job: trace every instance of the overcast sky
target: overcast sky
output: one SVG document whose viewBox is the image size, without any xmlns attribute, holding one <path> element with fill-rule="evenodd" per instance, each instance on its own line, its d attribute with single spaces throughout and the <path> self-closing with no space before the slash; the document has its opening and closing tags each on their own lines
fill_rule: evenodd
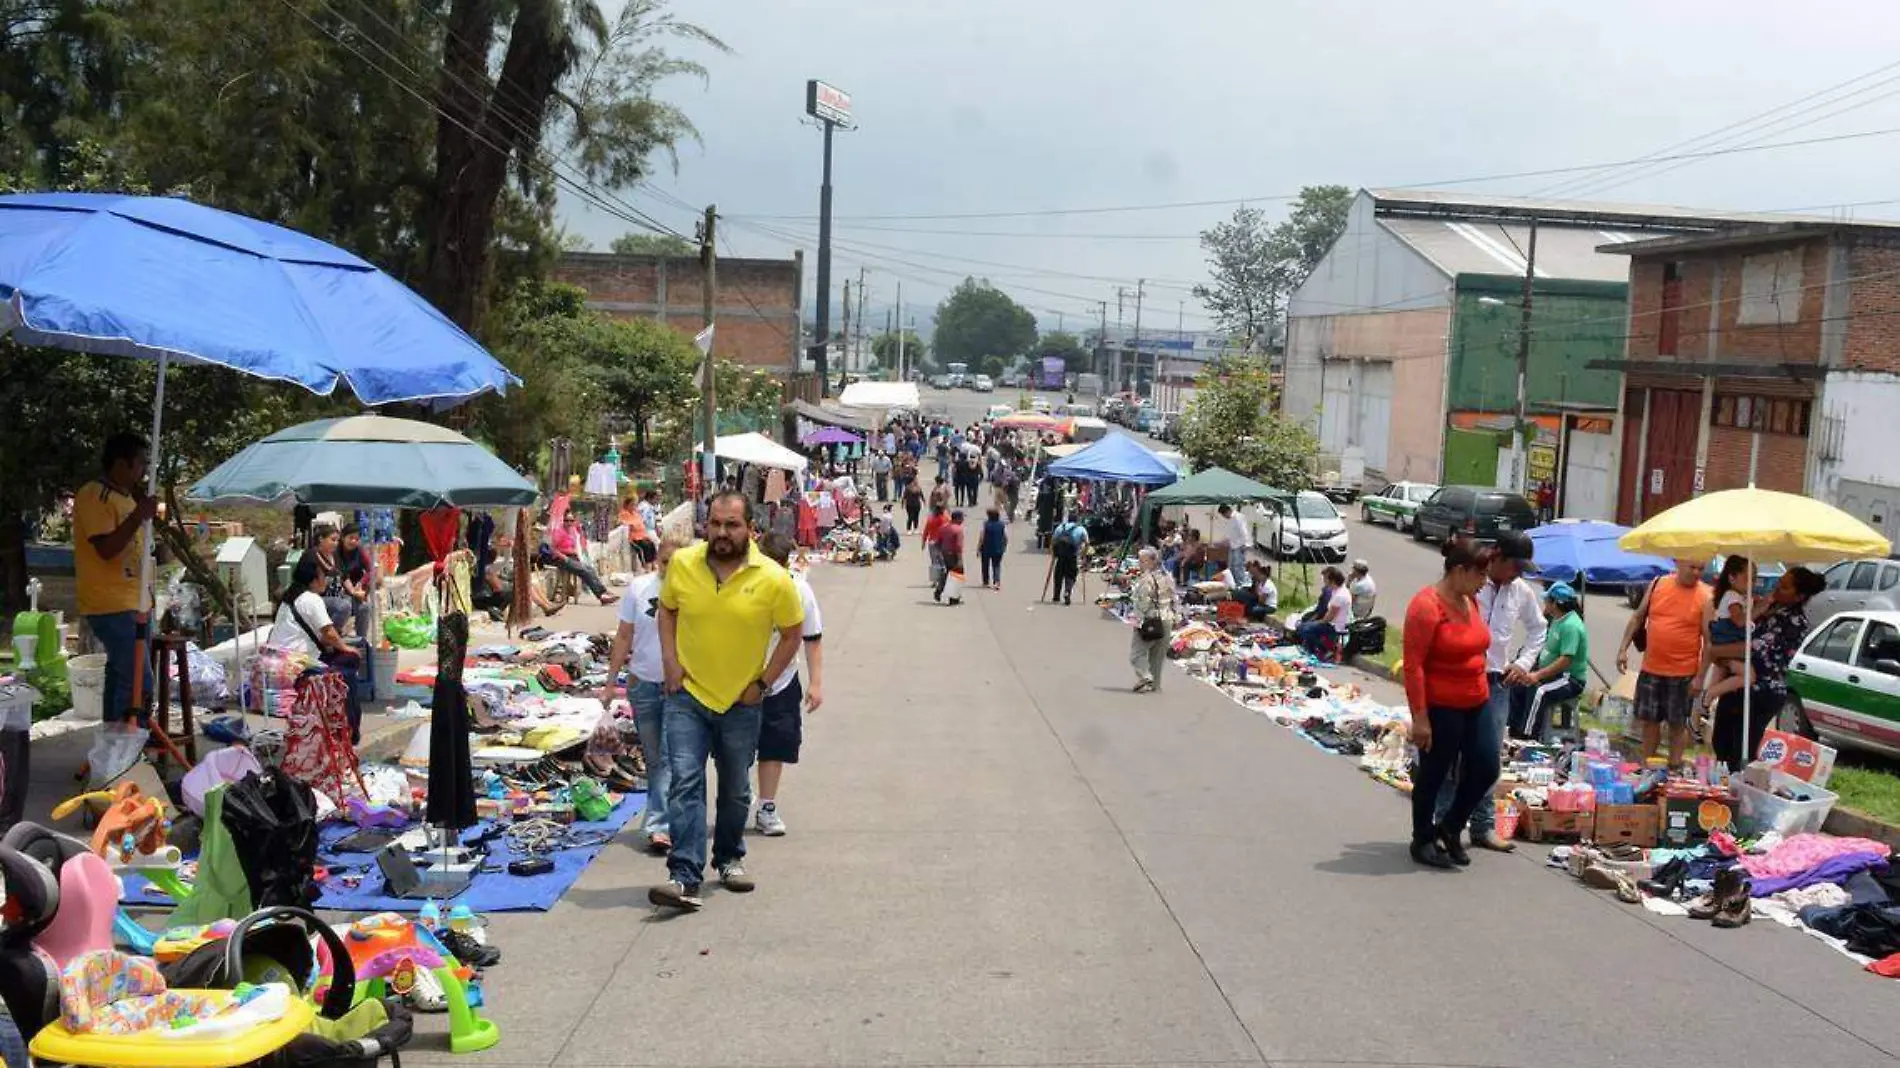
<svg viewBox="0 0 1900 1068">
<path fill-rule="evenodd" d="M 1282 196 L 1308 184 L 1413 185 L 1636 158 L 1697 137 L 1686 152 L 1893 128 L 1893 135 L 1614 171 L 1457 184 L 1458 190 L 1769 211 L 1900 197 L 1900 6 L 1857 0 L 1668 0 L 1377 2 L 1337 0 L 963 0 L 952 4 L 907 0 L 724 0 L 673 6 L 727 40 L 733 55 L 704 55 L 710 82 L 672 81 L 663 94 L 686 109 L 703 134 L 654 185 L 694 205 L 718 203 L 731 255 L 789 256 L 794 243 L 807 251 L 807 289 L 814 285 L 821 134 L 802 120 L 804 80 L 817 76 L 852 93 L 861 129 L 836 136 L 834 287 L 866 268 L 875 324 L 901 285 L 918 322 L 965 272 L 988 277 L 1035 311 L 1045 330 L 1096 322 L 1100 300 L 1115 323 L 1117 284 L 1130 288 L 1123 319 L 1132 325 L 1135 280 L 1149 278 L 1143 327 L 1173 328 L 1183 299 L 1188 330 L 1209 325 L 1185 287 L 1206 277 L 1196 234 L 1235 205 L 981 219 L 862 219 L 1249 200 L 1278 215 Z M 563 221 L 603 249 L 625 224 L 568 200 Z M 694 220 L 647 189 L 628 198 L 688 235 Z M 1863 74 L 1866 78 L 1755 124 L 1716 132 Z M 1838 213 L 1900 218 L 1897 202 Z"/>
</svg>

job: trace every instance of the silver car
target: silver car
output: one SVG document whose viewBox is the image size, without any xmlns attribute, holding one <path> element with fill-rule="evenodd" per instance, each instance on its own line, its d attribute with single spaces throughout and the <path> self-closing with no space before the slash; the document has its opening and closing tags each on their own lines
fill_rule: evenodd
<svg viewBox="0 0 1900 1068">
<path fill-rule="evenodd" d="M 1810 600 L 1806 613 L 1811 625 L 1818 625 L 1841 611 L 1900 611 L 1900 561 L 1889 559 L 1863 559 L 1843 561 L 1825 569 L 1826 588 Z"/>
</svg>

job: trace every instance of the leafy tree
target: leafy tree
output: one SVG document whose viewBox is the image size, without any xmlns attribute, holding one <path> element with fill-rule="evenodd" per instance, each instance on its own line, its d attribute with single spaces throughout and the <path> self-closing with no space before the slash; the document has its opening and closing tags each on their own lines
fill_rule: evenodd
<svg viewBox="0 0 1900 1068">
<path fill-rule="evenodd" d="M 648 233 L 627 233 L 615 238 L 610 245 L 612 253 L 623 255 L 680 257 L 697 255 L 698 249 L 683 238 L 670 234 Z"/>
<path fill-rule="evenodd" d="M 986 364 L 1000 367 L 1026 353 L 1037 340 L 1036 322 L 1032 313 L 986 281 L 967 278 L 937 307 L 934 350 L 939 365 L 958 362 L 971 364 L 973 370 L 987 373 Z"/>
<path fill-rule="evenodd" d="M 873 355 L 879 367 L 895 372 L 899 366 L 899 332 L 886 332 L 873 338 L 871 345 Z M 929 346 L 912 330 L 905 330 L 900 333 L 903 340 L 902 351 L 902 362 L 905 367 L 924 367 L 929 359 Z"/>
<path fill-rule="evenodd" d="M 1201 241 L 1213 280 L 1212 285 L 1196 285 L 1194 295 L 1211 311 L 1222 328 L 1241 339 L 1249 348 L 1264 345 L 1283 316 L 1285 303 L 1292 290 L 1302 283 L 1344 230 L 1353 194 L 1345 185 L 1305 186 L 1285 221 L 1269 228 L 1262 210 L 1241 205 L 1231 218 L 1202 232 Z"/>
<path fill-rule="evenodd" d="M 676 74 L 707 75 L 699 63 L 669 55 L 662 44 L 680 39 L 724 52 L 729 49 L 708 31 L 665 13 L 665 0 L 627 0 L 611 23 L 596 0 L 452 0 L 448 12 L 437 101 L 444 114 L 436 126 L 434 173 L 426 213 L 427 246 L 423 290 L 449 318 L 470 327 L 477 321 L 493 258 L 497 211 L 510 173 L 544 211 L 550 212 L 558 184 L 542 146 L 550 140 L 574 149 L 581 178 L 612 190 L 628 188 L 649 174 L 649 156 L 697 135 L 683 111 L 654 97 L 659 82 Z"/>
<path fill-rule="evenodd" d="M 689 338 L 672 328 L 651 319 L 602 319 L 600 333 L 603 347 L 590 355 L 610 409 L 630 422 L 634 432 L 633 456 L 644 459 L 651 451 L 650 432 L 656 417 L 691 406 L 696 400 L 695 374 L 701 357 Z"/>
<path fill-rule="evenodd" d="M 1229 356 L 1215 362 L 1201 375 L 1180 427 L 1182 450 L 1199 467 L 1217 465 L 1282 489 L 1298 490 L 1310 487 L 1319 442 L 1304 424 L 1285 418 L 1273 409 L 1274 391 L 1268 362 L 1262 357 Z"/>
</svg>

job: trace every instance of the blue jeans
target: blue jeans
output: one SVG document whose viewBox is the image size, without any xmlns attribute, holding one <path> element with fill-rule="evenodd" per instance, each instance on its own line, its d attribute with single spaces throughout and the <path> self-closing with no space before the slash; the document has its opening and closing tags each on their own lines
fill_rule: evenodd
<svg viewBox="0 0 1900 1068">
<path fill-rule="evenodd" d="M 1494 781 L 1501 756 L 1503 734 L 1510 703 L 1510 689 L 1502 684 L 1501 673 L 1493 672 L 1489 674 L 1489 698 L 1471 724 L 1478 743 L 1489 756 L 1488 766 Z M 1436 796 L 1433 819 L 1442 825 L 1450 811 L 1457 787 L 1463 773 L 1461 768 L 1453 771 L 1444 781 Z M 1473 811 L 1468 826 L 1474 837 L 1488 833 L 1495 828 L 1495 803 L 1480 803 Z"/>
<path fill-rule="evenodd" d="M 628 690 L 629 703 L 634 711 L 636 728 L 646 763 L 648 785 L 643 830 L 649 836 L 668 832 L 669 827 L 667 810 L 669 786 L 672 777 L 663 725 L 665 698 L 660 683 L 634 680 Z"/>
<path fill-rule="evenodd" d="M 663 730 L 670 772 L 667 821 L 674 844 L 668 859 L 669 876 L 686 888 L 696 887 L 702 882 L 707 862 L 707 760 L 713 760 L 718 777 L 712 857 L 715 868 L 745 856 L 743 833 L 751 802 L 750 771 L 756 756 L 762 712 L 761 705 L 735 705 L 723 713 L 714 713 L 684 689 L 665 698 Z"/>
<path fill-rule="evenodd" d="M 94 636 L 104 648 L 106 662 L 103 683 L 102 717 L 105 722 L 121 722 L 136 715 L 142 721 L 145 716 L 144 708 L 133 709 L 132 696 L 137 646 L 143 630 L 137 619 L 139 613 L 129 611 L 83 617 Z M 153 696 L 152 658 L 148 647 L 144 665 L 144 684 L 142 692 L 147 707 Z"/>
</svg>

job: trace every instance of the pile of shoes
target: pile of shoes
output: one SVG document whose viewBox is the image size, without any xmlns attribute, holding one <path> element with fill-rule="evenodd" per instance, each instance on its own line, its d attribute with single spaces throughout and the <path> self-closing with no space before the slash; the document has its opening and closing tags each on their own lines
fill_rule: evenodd
<svg viewBox="0 0 1900 1068">
<path fill-rule="evenodd" d="M 1641 904 L 1642 892 L 1632 869 L 1638 868 L 1647 856 L 1642 848 L 1627 844 L 1615 844 L 1598 847 L 1583 846 L 1569 849 L 1564 864 L 1572 874 L 1589 887 L 1613 891 L 1618 900 L 1631 904 Z"/>
</svg>

